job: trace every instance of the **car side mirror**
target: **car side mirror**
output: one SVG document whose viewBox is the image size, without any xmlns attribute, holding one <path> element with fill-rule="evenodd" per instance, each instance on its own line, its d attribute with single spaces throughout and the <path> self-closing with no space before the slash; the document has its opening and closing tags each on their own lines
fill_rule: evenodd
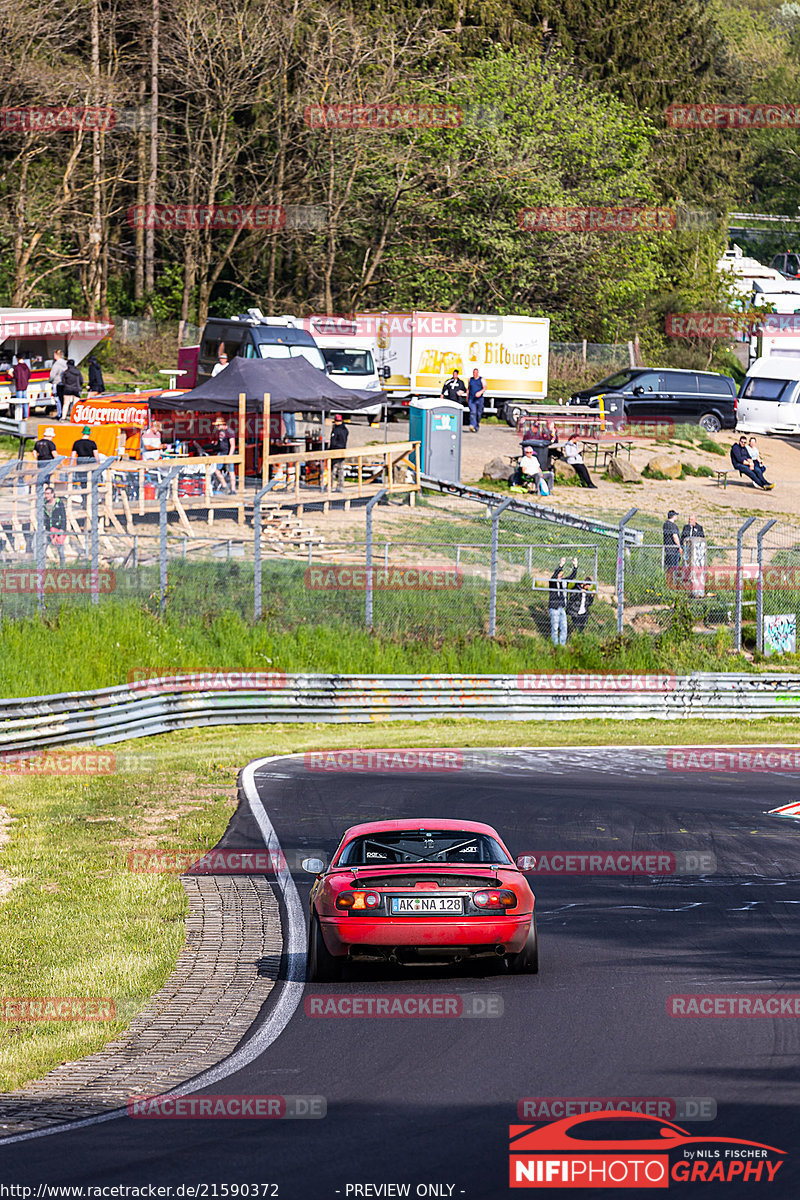
<svg viewBox="0 0 800 1200">
<path fill-rule="evenodd" d="M 326 865 L 324 860 L 320 858 L 308 858 L 301 861 L 301 866 L 304 871 L 311 874 L 317 875 L 324 871 Z"/>
<path fill-rule="evenodd" d="M 636 386 L 633 390 L 633 394 L 637 396 L 643 395 L 645 389 L 641 386 Z"/>
<path fill-rule="evenodd" d="M 537 860 L 533 855 L 519 855 L 515 861 L 517 866 L 520 871 L 525 872 L 535 869 Z"/>
<path fill-rule="evenodd" d="M 381 379 L 386 380 L 390 379 L 391 373 L 391 366 L 385 365 L 380 368 L 379 373 Z"/>
</svg>

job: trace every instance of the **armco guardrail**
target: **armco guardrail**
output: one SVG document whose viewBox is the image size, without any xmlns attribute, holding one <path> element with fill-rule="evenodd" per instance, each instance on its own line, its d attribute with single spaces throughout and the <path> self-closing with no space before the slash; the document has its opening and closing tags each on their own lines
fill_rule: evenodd
<svg viewBox="0 0 800 1200">
<path fill-rule="evenodd" d="M 756 674 L 700 674 L 685 676 L 586 675 L 452 676 L 372 676 L 208 674 L 143 680 L 129 686 L 0 701 L 0 753 L 81 743 L 105 744 L 194 726 L 257 723 L 363 723 L 452 717 L 510 721 L 603 718 L 615 719 L 752 718 L 794 715 L 800 702 L 800 675 Z"/>
</svg>

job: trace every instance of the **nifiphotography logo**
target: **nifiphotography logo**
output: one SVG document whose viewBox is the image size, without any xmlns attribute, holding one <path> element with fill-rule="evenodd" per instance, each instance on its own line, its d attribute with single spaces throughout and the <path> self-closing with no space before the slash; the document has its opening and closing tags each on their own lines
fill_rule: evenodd
<svg viewBox="0 0 800 1200">
<path fill-rule="evenodd" d="M 693 1136 L 680 1126 L 642 1114 L 621 1110 L 567 1117 L 542 1126 L 510 1125 L 510 1186 L 544 1188 L 666 1188 L 679 1183 L 773 1182 L 783 1166 L 785 1151 L 754 1141 L 708 1135 Z"/>
</svg>

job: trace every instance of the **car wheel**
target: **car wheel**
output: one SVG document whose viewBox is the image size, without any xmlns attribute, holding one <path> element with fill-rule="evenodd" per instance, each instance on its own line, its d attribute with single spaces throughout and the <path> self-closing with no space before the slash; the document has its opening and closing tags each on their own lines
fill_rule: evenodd
<svg viewBox="0 0 800 1200">
<path fill-rule="evenodd" d="M 506 421 L 509 426 L 515 427 L 520 419 L 523 415 L 522 409 L 517 405 L 505 405 L 505 417 Z"/>
<path fill-rule="evenodd" d="M 506 963 L 510 972 L 516 974 L 537 974 L 539 969 L 538 933 L 535 914 L 534 914 L 525 945 L 520 952 L 506 955 Z"/>
<path fill-rule="evenodd" d="M 698 425 L 709 433 L 718 433 L 721 428 L 721 422 L 715 414 L 711 413 L 705 413 L 699 420 Z"/>
<path fill-rule="evenodd" d="M 307 973 L 309 981 L 325 982 L 335 981 L 341 978 L 342 970 L 342 959 L 331 954 L 324 941 L 319 920 L 315 913 L 312 913 L 309 935 L 307 967 Z"/>
</svg>

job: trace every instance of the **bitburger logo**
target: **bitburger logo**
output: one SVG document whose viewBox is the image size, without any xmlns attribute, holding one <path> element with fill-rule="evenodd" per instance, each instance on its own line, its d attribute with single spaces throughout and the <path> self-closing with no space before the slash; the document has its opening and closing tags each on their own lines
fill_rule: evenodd
<svg viewBox="0 0 800 1200">
<path fill-rule="evenodd" d="M 510 1188 L 668 1188 L 674 1183 L 773 1182 L 783 1166 L 785 1151 L 751 1140 L 704 1135 L 695 1137 L 679 1126 L 647 1115 L 621 1110 L 569 1117 L 542 1126 L 510 1125 Z"/>
</svg>

